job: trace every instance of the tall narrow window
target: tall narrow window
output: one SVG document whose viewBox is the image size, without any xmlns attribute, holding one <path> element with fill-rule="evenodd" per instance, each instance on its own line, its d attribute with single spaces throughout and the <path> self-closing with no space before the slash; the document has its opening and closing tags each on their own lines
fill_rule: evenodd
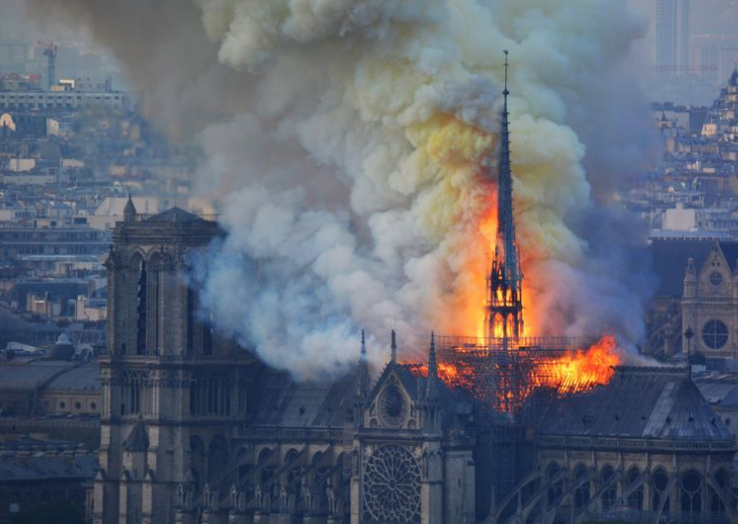
<svg viewBox="0 0 738 524">
<path fill-rule="evenodd" d="M 146 353 L 146 325 L 147 321 L 146 314 L 147 274 L 145 265 L 142 260 L 139 267 L 139 274 L 137 292 L 137 354 L 142 355 Z"/>
<path fill-rule="evenodd" d="M 155 302 L 154 307 L 154 319 L 155 317 L 154 326 L 155 331 L 154 334 L 154 349 L 156 355 L 160 354 L 161 347 L 160 334 L 160 327 L 159 327 L 161 316 L 160 310 L 161 302 L 161 282 L 162 284 L 161 270 L 156 270 L 154 273 L 154 284 L 155 294 L 154 298 Z"/>
</svg>

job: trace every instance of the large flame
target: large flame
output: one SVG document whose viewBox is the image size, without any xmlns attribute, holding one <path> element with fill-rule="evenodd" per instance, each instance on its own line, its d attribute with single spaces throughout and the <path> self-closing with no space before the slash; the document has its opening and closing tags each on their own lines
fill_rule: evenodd
<svg viewBox="0 0 738 524">
<path fill-rule="evenodd" d="M 472 353 L 466 348 L 450 348 L 458 358 L 455 362 L 438 362 L 438 376 L 450 389 L 461 388 L 470 391 L 481 400 L 491 402 L 497 410 L 503 412 L 513 412 L 521 408 L 536 390 L 543 389 L 554 392 L 560 397 L 588 391 L 599 386 L 608 384 L 614 375 L 614 369 L 622 362 L 614 335 L 607 335 L 587 349 L 567 351 L 557 356 L 544 350 L 539 352 L 528 352 L 515 349 L 509 351 L 507 360 L 493 354 L 468 358 Z M 415 375 L 427 377 L 428 369 L 426 365 L 415 363 L 404 363 Z M 487 373 L 494 373 L 494 381 L 490 382 L 487 377 L 480 376 Z M 489 391 L 490 383 L 494 389 Z"/>
<path fill-rule="evenodd" d="M 542 375 L 541 385 L 555 388 L 562 394 L 578 392 L 609 383 L 614 373 L 614 367 L 618 366 L 621 360 L 617 350 L 618 346 L 614 336 L 607 335 L 588 349 L 567 353 L 563 356 L 549 363 L 543 364 L 547 369 Z"/>
</svg>

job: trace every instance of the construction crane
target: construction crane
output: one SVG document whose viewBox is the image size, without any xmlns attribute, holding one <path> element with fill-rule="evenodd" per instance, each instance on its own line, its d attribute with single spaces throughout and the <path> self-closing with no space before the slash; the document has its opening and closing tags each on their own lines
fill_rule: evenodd
<svg viewBox="0 0 738 524">
<path fill-rule="evenodd" d="M 51 90 L 52 86 L 56 84 L 56 64 L 57 46 L 52 42 L 37 41 L 37 44 L 44 49 L 43 53 L 47 58 L 47 89 Z"/>
</svg>

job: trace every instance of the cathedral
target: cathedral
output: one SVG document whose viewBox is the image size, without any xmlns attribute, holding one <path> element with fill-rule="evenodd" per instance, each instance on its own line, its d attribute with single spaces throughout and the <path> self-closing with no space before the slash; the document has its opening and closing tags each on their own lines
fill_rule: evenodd
<svg viewBox="0 0 738 524">
<path fill-rule="evenodd" d="M 492 409 L 503 384 L 484 372 L 455 384 L 442 380 L 440 368 L 449 350 L 430 335 L 426 363 L 410 364 L 397 361 L 398 341 L 393 333 L 388 338 L 386 365 L 376 377 L 369 374 L 363 337 L 356 343 L 357 367 L 339 379 L 322 382 L 297 382 L 286 373 L 271 369 L 216 329 L 214 320 L 200 310 L 197 286 L 184 279 L 193 254 L 224 233 L 217 224 L 177 208 L 149 217 L 138 214 L 130 198 L 122 222 L 117 223 L 108 260 L 108 353 L 100 358 L 102 393 L 100 468 L 94 481 L 94 524 L 343 524 L 576 523 L 602 519 L 659 522 L 738 522 L 732 481 L 735 440 L 690 379 L 686 368 L 616 368 L 609 384 L 568 396 L 542 391 L 529 399 L 540 408 L 518 418 L 511 410 Z M 488 285 L 487 322 L 491 337 L 502 332 L 504 356 L 517 344 L 522 328 L 522 277 L 512 223 L 511 179 L 505 102 L 500 168 L 502 218 Z M 489 397 L 480 397 L 467 383 L 476 380 L 487 380 Z M 515 362 L 489 359 L 491 370 L 509 369 Z"/>
<path fill-rule="evenodd" d="M 379 524 L 538 521 L 543 523 L 584 521 L 606 512 L 649 518 L 665 516 L 678 521 L 734 522 L 737 517 L 731 482 L 735 441 L 682 368 L 618 368 L 610 384 L 580 395 L 550 399 L 539 419 L 519 425 L 504 418 L 494 419 L 464 387 L 450 387 L 438 377 L 439 354 L 434 339 L 429 342 L 427 372 L 423 374 L 397 360 L 397 340 L 388 336 L 387 365 L 378 377 L 371 378 L 365 359 L 349 375 L 329 383 L 299 383 L 283 372 L 270 369 L 229 339 L 221 336 L 197 309 L 198 293 L 179 275 L 188 268 L 188 253 L 203 247 L 222 232 L 217 225 L 177 208 L 145 219 L 130 206 L 124 221 L 118 224 L 107 261 L 110 295 L 108 354 L 100 359 L 102 390 L 100 469 L 94 481 L 94 520 L 95 524 L 240 523 Z M 357 340 L 357 357 L 364 345 Z"/>
</svg>

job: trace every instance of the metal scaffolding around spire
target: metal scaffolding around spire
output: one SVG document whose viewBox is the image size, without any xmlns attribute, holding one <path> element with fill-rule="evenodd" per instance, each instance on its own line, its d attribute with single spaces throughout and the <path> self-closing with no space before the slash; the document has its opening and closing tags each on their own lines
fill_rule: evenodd
<svg viewBox="0 0 738 524">
<path fill-rule="evenodd" d="M 488 337 L 517 340 L 523 333 L 522 278 L 523 278 L 515 232 L 512 193 L 512 173 L 510 155 L 508 96 L 508 51 L 505 49 L 503 104 L 500 141 L 498 187 L 498 216 L 496 241 L 492 264 L 487 283 L 486 329 Z"/>
</svg>

